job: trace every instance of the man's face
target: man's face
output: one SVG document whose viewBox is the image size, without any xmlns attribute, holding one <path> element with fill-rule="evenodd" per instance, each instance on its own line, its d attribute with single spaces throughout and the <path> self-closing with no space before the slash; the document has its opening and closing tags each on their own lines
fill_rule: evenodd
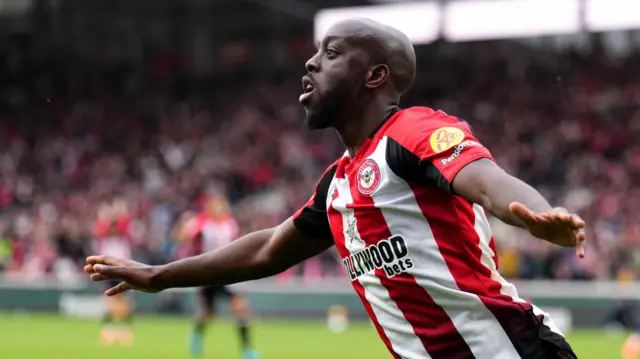
<svg viewBox="0 0 640 359">
<path fill-rule="evenodd" d="M 337 121 L 341 120 L 349 106 L 354 103 L 362 86 L 365 68 L 361 51 L 347 42 L 343 36 L 330 30 L 318 46 L 318 50 L 307 62 L 305 66 L 308 73 L 302 80 L 303 92 L 299 99 L 306 112 L 306 125 L 311 129 L 320 129 L 335 126 Z"/>
</svg>

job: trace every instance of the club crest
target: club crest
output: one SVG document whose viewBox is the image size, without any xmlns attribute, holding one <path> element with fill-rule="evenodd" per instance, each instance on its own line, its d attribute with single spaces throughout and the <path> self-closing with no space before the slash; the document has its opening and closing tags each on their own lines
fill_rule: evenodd
<svg viewBox="0 0 640 359">
<path fill-rule="evenodd" d="M 364 195 L 369 195 L 375 191 L 378 187 L 380 183 L 380 171 L 379 167 L 375 161 L 371 159 L 367 159 L 360 167 L 357 175 L 358 177 L 358 191 Z"/>
</svg>

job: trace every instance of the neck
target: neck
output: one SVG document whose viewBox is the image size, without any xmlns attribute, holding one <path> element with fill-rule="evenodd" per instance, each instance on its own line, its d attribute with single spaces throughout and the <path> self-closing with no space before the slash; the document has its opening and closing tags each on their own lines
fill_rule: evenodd
<svg viewBox="0 0 640 359">
<path fill-rule="evenodd" d="M 370 103 L 359 108 L 346 116 L 346 120 L 341 122 L 345 124 L 336 129 L 341 139 L 348 151 L 349 157 L 353 157 L 366 141 L 369 136 L 379 127 L 382 122 L 396 106 L 388 103 L 382 104 L 372 104 Z"/>
</svg>

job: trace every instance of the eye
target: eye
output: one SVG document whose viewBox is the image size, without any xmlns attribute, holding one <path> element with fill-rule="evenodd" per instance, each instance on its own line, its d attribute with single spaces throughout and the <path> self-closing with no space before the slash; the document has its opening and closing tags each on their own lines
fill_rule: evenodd
<svg viewBox="0 0 640 359">
<path fill-rule="evenodd" d="M 327 49 L 326 52 L 327 58 L 331 59 L 336 57 L 338 54 L 339 53 L 332 49 Z"/>
</svg>

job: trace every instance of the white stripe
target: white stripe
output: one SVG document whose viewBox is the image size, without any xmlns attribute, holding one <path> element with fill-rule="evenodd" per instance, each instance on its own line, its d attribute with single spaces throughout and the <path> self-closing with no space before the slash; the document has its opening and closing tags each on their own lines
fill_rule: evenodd
<svg viewBox="0 0 640 359">
<path fill-rule="evenodd" d="M 405 359 L 429 359 L 431 358 L 426 351 L 422 343 L 413 331 L 412 325 L 405 319 L 401 311 L 390 297 L 386 288 L 381 284 L 380 279 L 376 277 L 374 271 L 363 275 L 357 279 L 364 289 L 365 294 L 365 298 L 369 303 L 377 319 L 378 323 L 383 329 L 395 353 Z M 347 204 L 353 203 L 348 179 L 335 179 L 339 196 L 332 203 L 333 208 L 342 213 L 344 236 L 345 234 L 345 245 L 348 246 L 349 239 L 346 232 L 349 221 L 355 220 L 353 210 L 346 208 Z M 353 253 L 362 250 L 358 245 L 347 247 L 351 248 Z M 355 231 L 358 238 L 360 238 L 356 225 Z"/>
<path fill-rule="evenodd" d="M 370 158 L 377 162 L 381 171 L 381 183 L 377 191 L 372 194 L 376 207 L 380 208 L 392 234 L 403 237 L 414 265 L 409 271 L 419 285 L 427 291 L 432 298 L 447 314 L 477 359 L 507 359 L 520 358 L 502 327 L 493 314 L 485 306 L 477 295 L 460 290 L 439 249 L 428 221 L 423 215 L 411 188 L 405 181 L 393 173 L 386 162 L 385 154 L 388 138 L 384 137 Z"/>
<path fill-rule="evenodd" d="M 475 203 L 473 207 L 475 215 L 475 220 L 474 227 L 480 239 L 479 244 L 481 251 L 481 261 L 491 272 L 491 279 L 497 282 L 501 285 L 501 294 L 511 297 L 514 302 L 523 303 L 527 302 L 519 296 L 516 287 L 504 279 L 500 274 L 492 258 L 495 254 L 489 245 L 491 240 L 492 234 L 488 219 L 485 214 L 484 209 Z M 538 316 L 543 315 L 543 324 L 547 326 L 552 331 L 560 335 L 564 335 L 557 327 L 549 315 L 536 306 L 532 305 L 534 315 Z"/>
<path fill-rule="evenodd" d="M 492 232 L 487 218 L 482 207 L 474 203 L 473 208 L 475 216 L 474 227 L 479 237 L 479 241 L 478 245 L 481 250 L 481 263 L 491 271 L 491 279 L 497 282 L 501 285 L 501 294 L 502 294 L 512 297 L 515 302 L 525 302 L 519 298 L 517 291 L 514 285 L 508 282 L 500 275 L 492 258 L 495 254 L 489 245 L 492 236 Z"/>
</svg>

